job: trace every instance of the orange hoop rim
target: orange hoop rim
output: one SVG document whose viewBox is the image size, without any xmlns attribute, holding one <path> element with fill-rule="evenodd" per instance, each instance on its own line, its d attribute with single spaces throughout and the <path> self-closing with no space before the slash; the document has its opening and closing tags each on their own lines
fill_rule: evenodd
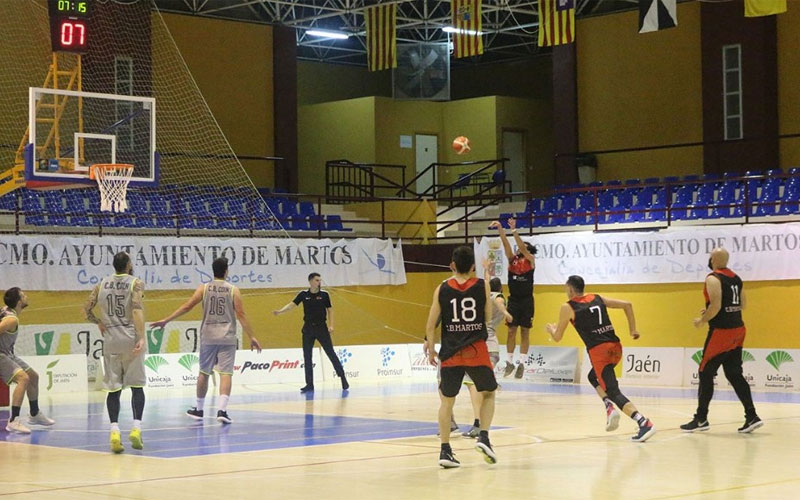
<svg viewBox="0 0 800 500">
<path fill-rule="evenodd" d="M 105 171 L 114 170 L 120 170 L 129 168 L 133 170 L 134 165 L 130 164 L 117 163 L 113 164 L 95 164 L 91 165 L 89 172 L 89 178 L 93 180 L 95 179 L 95 170 L 100 169 Z"/>
</svg>

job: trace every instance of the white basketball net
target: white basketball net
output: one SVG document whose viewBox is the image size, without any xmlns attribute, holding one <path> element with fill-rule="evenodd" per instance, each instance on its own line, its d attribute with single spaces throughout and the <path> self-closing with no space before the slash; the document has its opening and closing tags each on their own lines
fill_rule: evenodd
<svg viewBox="0 0 800 500">
<path fill-rule="evenodd" d="M 126 199 L 127 188 L 133 172 L 133 165 L 114 165 L 113 167 L 103 166 L 93 166 L 95 179 L 96 180 L 100 191 L 101 207 L 101 211 L 112 211 L 117 213 L 121 213 L 126 211 L 128 207 Z"/>
</svg>

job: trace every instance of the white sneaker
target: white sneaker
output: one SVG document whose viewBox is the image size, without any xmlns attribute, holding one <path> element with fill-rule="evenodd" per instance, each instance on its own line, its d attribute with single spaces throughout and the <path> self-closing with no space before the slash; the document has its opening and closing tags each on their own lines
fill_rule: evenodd
<svg viewBox="0 0 800 500">
<path fill-rule="evenodd" d="M 607 411 L 607 418 L 606 431 L 610 432 L 616 430 L 619 425 L 620 416 L 619 412 L 615 409 L 611 409 L 610 411 Z"/>
<path fill-rule="evenodd" d="M 18 418 L 13 421 L 8 422 L 6 426 L 6 431 L 14 433 L 25 434 L 30 434 L 31 430 L 21 423 L 20 419 Z"/>
<path fill-rule="evenodd" d="M 28 418 L 28 424 L 32 425 L 52 426 L 55 422 L 54 420 L 49 418 L 40 411 L 37 415 L 33 416 L 29 415 Z"/>
</svg>

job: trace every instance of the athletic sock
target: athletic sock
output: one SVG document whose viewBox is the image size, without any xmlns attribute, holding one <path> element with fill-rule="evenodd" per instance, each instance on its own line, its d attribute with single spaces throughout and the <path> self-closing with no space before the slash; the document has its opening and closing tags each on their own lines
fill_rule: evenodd
<svg viewBox="0 0 800 500">
<path fill-rule="evenodd" d="M 9 422 L 13 421 L 19 416 L 21 407 L 19 406 L 12 406 L 11 418 L 10 418 Z"/>
<path fill-rule="evenodd" d="M 141 420 L 133 420 L 133 428 L 141 430 Z"/>
<path fill-rule="evenodd" d="M 222 411 L 226 411 L 227 406 L 230 396 L 228 395 L 220 395 L 219 403 L 218 405 L 218 409 Z"/>
<path fill-rule="evenodd" d="M 113 432 L 119 432 L 120 430 L 118 422 L 112 422 L 110 425 L 110 430 Z"/>
<path fill-rule="evenodd" d="M 197 398 L 196 401 L 196 409 L 201 411 L 203 410 L 205 398 Z"/>
<path fill-rule="evenodd" d="M 30 415 L 32 416 L 36 416 L 39 412 L 40 410 L 38 404 L 38 400 L 29 400 L 30 408 Z"/>
<path fill-rule="evenodd" d="M 647 422 L 647 418 L 643 415 L 637 411 L 632 414 L 631 417 L 640 427 L 646 423 Z"/>
<path fill-rule="evenodd" d="M 510 364 L 514 364 L 514 353 L 512 352 L 513 353 L 508 353 L 507 360 L 508 363 Z"/>
<path fill-rule="evenodd" d="M 479 419 L 475 419 L 473 425 L 473 427 L 479 428 L 480 427 L 480 423 Z"/>
</svg>

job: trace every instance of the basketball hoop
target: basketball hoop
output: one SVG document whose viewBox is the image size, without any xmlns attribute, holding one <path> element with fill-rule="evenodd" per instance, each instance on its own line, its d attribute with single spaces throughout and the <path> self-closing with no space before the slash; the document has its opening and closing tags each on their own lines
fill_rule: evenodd
<svg viewBox="0 0 800 500">
<path fill-rule="evenodd" d="M 111 211 L 119 213 L 126 211 L 128 207 L 126 199 L 127 188 L 134 170 L 134 166 L 130 164 L 93 164 L 90 169 L 90 178 L 96 180 L 100 191 L 101 205 L 101 211 Z"/>
</svg>

